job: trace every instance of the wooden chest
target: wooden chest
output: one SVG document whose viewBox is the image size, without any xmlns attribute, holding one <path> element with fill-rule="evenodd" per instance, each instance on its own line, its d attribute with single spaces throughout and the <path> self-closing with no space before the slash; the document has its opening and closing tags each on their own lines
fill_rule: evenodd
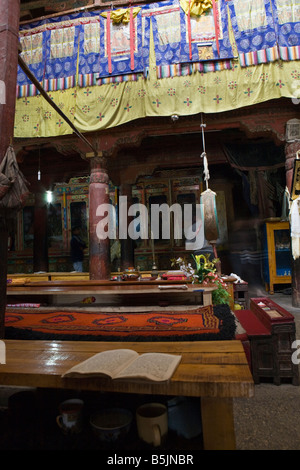
<svg viewBox="0 0 300 470">
<path fill-rule="evenodd" d="M 265 379 L 272 380 L 273 383 L 279 385 L 284 381 L 292 382 L 295 385 L 299 385 L 299 378 L 298 365 L 292 363 L 292 358 L 293 350 L 292 345 L 295 340 L 295 324 L 293 315 L 268 298 L 252 298 L 250 301 L 250 310 L 242 310 L 236 313 L 250 340 L 252 371 L 254 381 L 256 384 Z"/>
</svg>

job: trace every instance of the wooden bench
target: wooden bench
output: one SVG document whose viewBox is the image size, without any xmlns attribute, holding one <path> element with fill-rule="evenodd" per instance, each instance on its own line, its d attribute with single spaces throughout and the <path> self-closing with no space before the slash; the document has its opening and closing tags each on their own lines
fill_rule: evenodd
<svg viewBox="0 0 300 470">
<path fill-rule="evenodd" d="M 292 363 L 292 344 L 295 339 L 295 324 L 293 315 L 268 298 L 254 298 L 250 300 L 250 310 L 245 310 L 235 311 L 235 314 L 245 330 L 250 342 L 251 356 L 251 365 L 253 377 L 256 384 L 260 383 L 264 379 L 272 379 L 273 383 L 279 385 L 285 380 L 289 380 L 295 385 L 299 385 L 299 375 L 298 366 Z"/>
<path fill-rule="evenodd" d="M 156 342 L 126 343 L 126 348 L 135 349 L 138 353 L 153 352 L 158 352 L 182 355 L 182 360 L 170 381 L 165 383 L 116 381 L 101 378 L 69 379 L 60 376 L 71 367 L 98 352 L 111 349 L 124 348 L 124 343 L 112 342 L 33 341 L 5 340 L 6 350 L 6 364 L 0 365 L 0 385 L 7 386 L 19 386 L 55 389 L 61 389 L 112 392 L 128 394 L 142 394 L 172 396 L 188 396 L 201 398 L 201 411 L 204 449 L 213 450 L 235 449 L 235 439 L 233 409 L 233 398 L 248 398 L 254 396 L 254 385 L 252 377 L 242 345 L 240 341 L 188 342 Z"/>
</svg>

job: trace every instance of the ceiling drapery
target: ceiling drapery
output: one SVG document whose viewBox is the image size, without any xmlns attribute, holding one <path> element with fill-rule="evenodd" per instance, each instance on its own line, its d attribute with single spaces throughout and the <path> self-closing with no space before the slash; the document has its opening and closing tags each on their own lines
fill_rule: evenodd
<svg viewBox="0 0 300 470">
<path fill-rule="evenodd" d="M 190 29 L 185 11 L 178 0 L 168 0 L 147 5 L 135 9 L 79 12 L 75 14 L 44 19 L 21 26 L 20 37 L 23 48 L 22 56 L 30 70 L 55 102 L 76 125 L 80 132 L 95 131 L 120 125 L 135 119 L 151 116 L 192 115 L 200 112 L 213 113 L 226 111 L 282 97 L 293 97 L 296 90 L 300 90 L 299 47 L 299 8 L 295 0 L 262 0 L 245 2 L 241 0 L 216 0 L 217 14 L 210 8 L 198 16 L 190 16 Z M 18 74 L 15 137 L 34 137 L 70 134 L 70 127 L 40 96 L 37 89 L 20 69 Z M 114 23 L 111 16 L 126 21 Z"/>
</svg>

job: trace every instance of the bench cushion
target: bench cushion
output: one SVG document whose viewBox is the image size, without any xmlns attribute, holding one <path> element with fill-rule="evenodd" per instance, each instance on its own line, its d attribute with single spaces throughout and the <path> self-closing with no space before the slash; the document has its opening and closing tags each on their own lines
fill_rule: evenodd
<svg viewBox="0 0 300 470">
<path fill-rule="evenodd" d="M 245 330 L 248 337 L 255 336 L 270 336 L 270 331 L 257 317 L 253 311 L 249 310 L 240 310 L 234 312 L 241 324 Z"/>
<path fill-rule="evenodd" d="M 5 323 L 6 329 L 5 334 L 6 338 L 31 339 L 72 339 L 122 341 L 143 341 L 206 340 L 229 340 L 235 338 L 236 328 L 235 318 L 228 305 L 220 305 L 214 306 L 209 305 L 195 309 L 181 311 L 177 310 L 167 311 L 153 310 L 149 312 L 100 312 L 77 311 L 72 312 L 58 311 L 39 313 L 39 309 L 31 309 L 27 314 L 25 309 L 6 312 Z"/>
</svg>

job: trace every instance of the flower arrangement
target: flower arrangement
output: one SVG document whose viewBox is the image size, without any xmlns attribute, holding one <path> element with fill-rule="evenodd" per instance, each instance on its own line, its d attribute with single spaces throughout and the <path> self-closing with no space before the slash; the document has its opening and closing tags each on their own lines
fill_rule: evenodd
<svg viewBox="0 0 300 470">
<path fill-rule="evenodd" d="M 229 304 L 230 299 L 230 295 L 227 289 L 227 285 L 218 274 L 217 272 L 216 266 L 220 259 L 209 260 L 209 255 L 200 254 L 202 255 L 191 255 L 195 262 L 196 268 L 193 268 L 192 264 L 187 262 L 184 258 L 173 259 L 171 262 L 172 266 L 178 265 L 180 269 L 192 283 L 199 283 L 205 286 L 214 285 L 217 287 L 212 293 L 212 300 L 214 305 L 221 304 Z"/>
</svg>

